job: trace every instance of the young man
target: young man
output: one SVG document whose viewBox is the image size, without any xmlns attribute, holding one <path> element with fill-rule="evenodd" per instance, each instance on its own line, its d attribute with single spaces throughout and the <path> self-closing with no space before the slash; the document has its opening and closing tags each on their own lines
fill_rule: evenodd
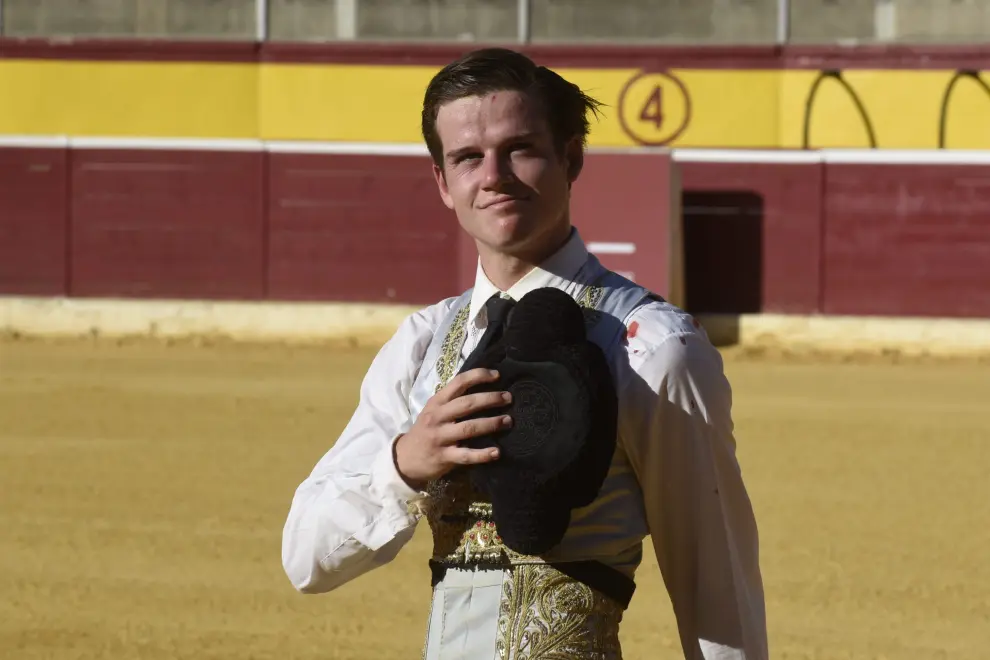
<svg viewBox="0 0 990 660">
<path fill-rule="evenodd" d="M 510 50 L 486 49 L 470 53 L 439 71 L 426 90 L 421 125 L 441 198 L 476 243 L 479 255 L 475 287 L 461 296 L 439 302 L 409 317 L 375 358 L 363 382 L 359 406 L 343 434 L 296 491 L 284 530 L 283 565 L 294 586 L 304 593 L 325 593 L 393 559 L 425 515 L 434 534 L 434 594 L 426 641 L 425 658 L 620 658 L 618 627 L 646 536 L 650 535 L 676 617 L 685 658 L 765 660 L 768 656 L 764 601 L 755 519 L 735 455 L 730 391 L 718 352 L 688 315 L 602 267 L 587 251 L 569 217 L 569 192 L 581 173 L 590 113 L 599 105 L 557 74 Z M 485 334 L 502 300 L 515 300 L 542 286 L 567 291 L 596 318 L 609 319 L 635 331 L 596 334 L 612 368 L 619 405 L 617 448 L 606 480 L 594 504 L 575 512 L 563 540 L 544 557 L 523 556 L 504 547 L 491 519 L 491 508 L 461 480 L 447 478 L 456 468 L 500 460 L 496 450 L 465 448 L 462 441 L 510 427 L 513 421 L 502 414 L 477 415 L 506 405 L 502 393 L 466 394 L 472 387 L 497 381 L 497 376 L 480 369 L 457 372 Z"/>
</svg>

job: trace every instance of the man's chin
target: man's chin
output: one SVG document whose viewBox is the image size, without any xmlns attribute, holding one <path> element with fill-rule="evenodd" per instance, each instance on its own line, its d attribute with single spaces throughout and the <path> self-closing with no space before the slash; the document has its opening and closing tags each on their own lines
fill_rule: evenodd
<svg viewBox="0 0 990 660">
<path fill-rule="evenodd" d="M 485 241 L 490 247 L 500 251 L 511 252 L 518 250 L 531 242 L 531 232 L 524 231 L 518 226 L 504 227 L 494 231 L 488 232 Z"/>
<path fill-rule="evenodd" d="M 476 240 L 491 250 L 508 254 L 514 254 L 527 251 L 539 234 L 539 223 L 534 221 L 532 217 L 521 214 L 500 214 L 495 216 L 486 218 L 469 232 Z"/>
</svg>

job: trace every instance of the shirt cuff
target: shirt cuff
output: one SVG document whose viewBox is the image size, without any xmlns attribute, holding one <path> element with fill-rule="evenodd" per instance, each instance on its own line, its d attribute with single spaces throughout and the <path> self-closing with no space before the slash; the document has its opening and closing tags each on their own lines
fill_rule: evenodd
<svg viewBox="0 0 990 660">
<path fill-rule="evenodd" d="M 399 436 L 391 440 L 375 460 L 371 470 L 371 484 L 381 502 L 387 506 L 392 503 L 406 513 L 417 516 L 421 511 L 420 506 L 428 495 L 409 486 L 399 473 L 394 458 L 394 445 Z"/>
</svg>

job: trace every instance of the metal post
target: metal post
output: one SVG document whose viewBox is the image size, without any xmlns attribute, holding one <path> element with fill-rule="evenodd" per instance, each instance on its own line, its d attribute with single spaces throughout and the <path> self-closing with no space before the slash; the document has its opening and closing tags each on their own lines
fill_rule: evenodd
<svg viewBox="0 0 990 660">
<path fill-rule="evenodd" d="M 356 0 L 335 0 L 335 7 L 336 37 L 340 40 L 353 40 L 357 38 L 357 4 Z"/>
<path fill-rule="evenodd" d="M 784 45 L 790 42 L 791 10 L 791 4 L 790 0 L 778 0 L 777 5 L 777 14 L 776 43 L 779 45 Z"/>
<path fill-rule="evenodd" d="M 874 36 L 877 41 L 895 41 L 897 34 L 896 9 L 893 0 L 876 0 L 874 12 Z"/>
<path fill-rule="evenodd" d="M 531 20 L 532 0 L 518 0 L 517 5 L 517 36 L 519 43 L 528 44 L 531 40 Z"/>
<path fill-rule="evenodd" d="M 268 0 L 255 0 L 256 12 L 256 40 L 259 42 L 264 42 L 268 40 L 269 32 L 269 5 Z"/>
</svg>

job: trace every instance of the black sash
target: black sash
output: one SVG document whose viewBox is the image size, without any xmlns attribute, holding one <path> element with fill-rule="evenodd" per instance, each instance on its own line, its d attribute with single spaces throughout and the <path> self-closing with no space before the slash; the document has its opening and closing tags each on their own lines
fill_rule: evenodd
<svg viewBox="0 0 990 660">
<path fill-rule="evenodd" d="M 570 562 L 547 562 L 548 565 L 612 599 L 621 605 L 623 609 L 628 608 L 635 590 L 635 582 L 623 573 L 601 562 L 591 560 Z M 443 578 L 449 566 L 432 558 L 429 562 L 432 574 L 431 587 L 435 587 Z M 473 567 L 511 570 L 516 567 L 511 565 L 476 563 L 463 568 Z"/>
</svg>

